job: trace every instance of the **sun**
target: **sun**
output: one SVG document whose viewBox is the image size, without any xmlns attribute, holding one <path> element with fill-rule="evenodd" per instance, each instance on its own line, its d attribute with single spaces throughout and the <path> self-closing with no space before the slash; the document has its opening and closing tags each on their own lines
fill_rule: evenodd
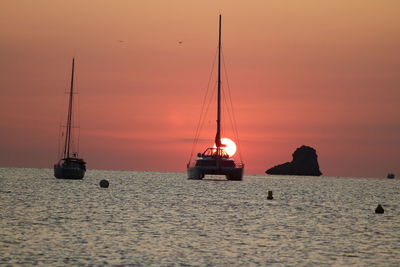
<svg viewBox="0 0 400 267">
<path fill-rule="evenodd" d="M 221 138 L 221 142 L 224 146 L 225 145 L 222 149 L 231 157 L 236 153 L 237 147 L 235 143 L 235 142 L 228 138 Z M 216 147 L 216 145 L 213 146 Z"/>
</svg>

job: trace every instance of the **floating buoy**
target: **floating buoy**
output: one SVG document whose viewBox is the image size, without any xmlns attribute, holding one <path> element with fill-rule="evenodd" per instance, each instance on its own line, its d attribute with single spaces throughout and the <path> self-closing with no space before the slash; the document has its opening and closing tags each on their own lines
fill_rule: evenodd
<svg viewBox="0 0 400 267">
<path fill-rule="evenodd" d="M 396 178 L 395 177 L 395 174 L 393 173 L 388 173 L 387 178 L 392 179 Z"/>
<path fill-rule="evenodd" d="M 375 208 L 375 213 L 379 214 L 383 214 L 384 213 L 384 209 L 383 208 L 379 203 L 376 209 Z"/>
<path fill-rule="evenodd" d="M 100 183 L 100 187 L 103 188 L 108 188 L 109 186 L 109 182 L 106 180 L 101 180 Z"/>
<path fill-rule="evenodd" d="M 268 200 L 272 200 L 273 198 L 273 192 L 272 191 L 268 191 L 268 195 L 267 198 Z"/>
</svg>

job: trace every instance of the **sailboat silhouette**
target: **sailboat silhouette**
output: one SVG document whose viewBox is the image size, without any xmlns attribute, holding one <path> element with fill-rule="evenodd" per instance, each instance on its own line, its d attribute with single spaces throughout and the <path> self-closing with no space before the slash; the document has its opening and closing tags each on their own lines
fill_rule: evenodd
<svg viewBox="0 0 400 267">
<path fill-rule="evenodd" d="M 84 177 L 86 169 L 86 162 L 82 158 L 78 158 L 78 152 L 71 152 L 72 144 L 71 146 L 72 138 L 73 116 L 73 109 L 74 87 L 74 74 L 75 60 L 73 57 L 72 63 L 71 86 L 70 85 L 68 108 L 67 121 L 63 152 L 60 160 L 54 166 L 54 177 L 61 179 L 81 179 Z"/>
<path fill-rule="evenodd" d="M 203 153 L 199 153 L 194 165 L 191 164 L 190 160 L 187 166 L 188 179 L 203 179 L 206 174 L 217 175 L 225 175 L 228 180 L 243 180 L 244 165 L 243 163 L 237 164 L 234 159 L 230 157 L 224 149 L 224 145 L 221 141 L 221 15 L 219 15 L 218 51 L 218 65 L 217 96 L 217 125 L 215 139 L 215 147 L 206 149 Z"/>
</svg>

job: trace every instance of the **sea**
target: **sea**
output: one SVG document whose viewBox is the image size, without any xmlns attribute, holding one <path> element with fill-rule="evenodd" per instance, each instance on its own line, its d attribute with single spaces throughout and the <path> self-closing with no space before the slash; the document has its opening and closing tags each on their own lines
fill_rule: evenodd
<svg viewBox="0 0 400 267">
<path fill-rule="evenodd" d="M 223 177 L 211 176 L 204 180 L 188 180 L 185 173 L 173 172 L 117 171 L 88 170 L 83 180 L 66 180 L 54 179 L 52 169 L 16 168 L 0 168 L 0 266 L 238 266 L 400 266 L 400 179 L 371 178 L 246 175 L 243 181 L 226 181 Z M 109 180 L 109 188 L 101 188 L 98 183 L 103 179 Z M 375 214 L 378 203 L 384 207 L 384 214 Z M 268 191 L 273 191 L 273 200 L 267 199 Z"/>
</svg>

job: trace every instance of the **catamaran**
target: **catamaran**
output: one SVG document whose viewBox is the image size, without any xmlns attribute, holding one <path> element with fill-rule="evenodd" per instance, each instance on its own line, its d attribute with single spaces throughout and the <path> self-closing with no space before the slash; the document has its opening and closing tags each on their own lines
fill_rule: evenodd
<svg viewBox="0 0 400 267">
<path fill-rule="evenodd" d="M 203 179 L 207 175 L 225 175 L 228 180 L 235 180 L 239 181 L 243 179 L 244 165 L 243 163 L 236 163 L 234 159 L 230 157 L 225 148 L 225 146 L 221 141 L 221 69 L 221 15 L 219 15 L 218 47 L 218 66 L 217 89 L 217 123 L 215 141 L 214 147 L 208 148 L 202 153 L 197 153 L 197 158 L 194 164 L 192 164 L 190 159 L 187 165 L 187 169 L 188 179 Z"/>
</svg>

